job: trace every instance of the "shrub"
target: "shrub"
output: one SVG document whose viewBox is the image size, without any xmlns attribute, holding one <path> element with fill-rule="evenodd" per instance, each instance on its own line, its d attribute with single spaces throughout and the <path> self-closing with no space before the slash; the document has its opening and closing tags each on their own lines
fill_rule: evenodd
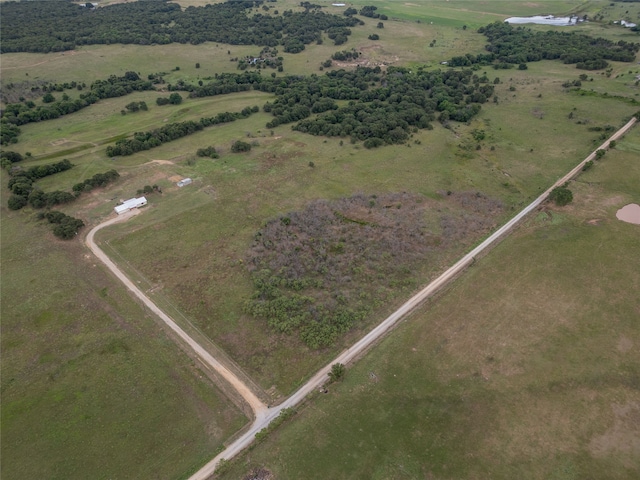
<svg viewBox="0 0 640 480">
<path fill-rule="evenodd" d="M 17 195 L 11 195 L 9 199 L 8 200 L 8 208 L 11 210 L 18 210 L 22 208 L 27 205 L 27 198 L 23 196 Z"/>
<path fill-rule="evenodd" d="M 219 158 L 219 155 L 216 150 L 214 146 L 209 146 L 209 147 L 198 149 L 196 153 L 198 157 L 209 157 L 215 159 Z"/>
<path fill-rule="evenodd" d="M 236 140 L 238 141 L 234 142 L 231 148 L 231 151 L 235 153 L 247 152 L 251 150 L 252 146 L 248 143 L 240 140 Z"/>
<path fill-rule="evenodd" d="M 552 190 L 549 197 L 556 205 L 560 206 L 564 206 L 572 202 L 573 198 L 573 194 L 566 186 L 557 187 Z"/>
</svg>

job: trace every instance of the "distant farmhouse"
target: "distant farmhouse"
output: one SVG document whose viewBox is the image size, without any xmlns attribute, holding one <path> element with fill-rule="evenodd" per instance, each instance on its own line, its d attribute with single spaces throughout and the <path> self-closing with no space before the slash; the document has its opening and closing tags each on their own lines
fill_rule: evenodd
<svg viewBox="0 0 640 480">
<path fill-rule="evenodd" d="M 119 215 L 127 212 L 135 208 L 139 208 L 139 207 L 147 205 L 147 200 L 144 196 L 142 197 L 129 199 L 114 208 L 115 212 Z"/>
</svg>

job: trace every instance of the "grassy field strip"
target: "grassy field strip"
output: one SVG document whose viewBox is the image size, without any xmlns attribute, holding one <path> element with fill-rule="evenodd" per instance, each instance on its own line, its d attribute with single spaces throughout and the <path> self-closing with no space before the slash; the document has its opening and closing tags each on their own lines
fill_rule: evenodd
<svg viewBox="0 0 640 480">
<path fill-rule="evenodd" d="M 553 189 L 576 177 L 582 169 L 585 163 L 596 158 L 596 151 L 593 152 L 568 173 L 556 182 L 535 200 L 499 229 L 455 264 L 408 301 L 361 339 L 316 373 L 311 379 L 284 402 L 276 407 L 267 411 L 262 417 L 257 417 L 250 429 L 200 470 L 190 477 L 190 480 L 205 480 L 213 474 L 218 463 L 222 460 L 234 457 L 253 442 L 257 433 L 268 425 L 271 420 L 278 416 L 283 409 L 296 406 L 310 393 L 315 389 L 326 383 L 331 366 L 336 363 L 347 364 L 365 352 L 369 347 L 426 300 L 431 297 L 454 279 L 482 253 L 511 231 L 520 221 L 546 200 Z M 618 139 L 623 135 L 638 121 L 634 117 L 601 145 L 598 149 L 607 149 L 610 142 Z"/>
<path fill-rule="evenodd" d="M 205 364 L 211 367 L 233 386 L 253 410 L 257 423 L 261 421 L 267 410 L 265 404 L 239 379 L 199 344 L 194 340 L 140 290 L 121 271 L 94 242 L 95 233 L 103 228 L 118 222 L 124 221 L 139 213 L 139 210 L 134 210 L 129 213 L 113 218 L 94 227 L 87 236 L 86 243 L 99 260 L 103 262 L 116 276 L 131 291 L 154 313 L 164 321 L 195 353 Z"/>
</svg>

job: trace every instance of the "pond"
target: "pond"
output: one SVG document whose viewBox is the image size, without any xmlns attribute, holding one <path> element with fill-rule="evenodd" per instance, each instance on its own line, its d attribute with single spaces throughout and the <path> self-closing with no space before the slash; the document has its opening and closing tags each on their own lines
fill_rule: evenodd
<svg viewBox="0 0 640 480">
<path fill-rule="evenodd" d="M 619 220 L 629 223 L 636 224 L 640 225 L 640 205 L 631 203 L 625 206 L 617 211 L 616 216 Z"/>
<path fill-rule="evenodd" d="M 538 15 L 540 16 L 522 17 L 510 17 L 505 20 L 506 23 L 515 24 L 524 24 L 529 23 L 558 26 L 568 26 L 575 25 L 583 20 L 576 16 L 564 17 L 555 17 L 552 15 Z"/>
</svg>

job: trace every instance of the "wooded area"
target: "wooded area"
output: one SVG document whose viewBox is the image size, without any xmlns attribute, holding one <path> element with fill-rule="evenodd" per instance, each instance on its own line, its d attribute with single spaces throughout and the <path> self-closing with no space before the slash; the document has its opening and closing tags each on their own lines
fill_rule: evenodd
<svg viewBox="0 0 640 480">
<path fill-rule="evenodd" d="M 65 0 L 10 2 L 3 3 L 0 24 L 3 39 L 0 49 L 0 53 L 15 52 L 46 52 L 70 50 L 82 45 L 115 43 L 149 45 L 154 44 L 183 43 L 198 44 L 208 41 L 236 45 L 283 46 L 285 52 L 296 53 L 303 50 L 306 44 L 322 41 L 321 32 L 327 32 L 336 44 L 344 43 L 350 33 L 348 27 L 354 27 L 362 22 L 351 16 L 326 14 L 320 11 L 320 6 L 307 3 L 303 12 L 286 11 L 278 13 L 260 0 L 250 1 L 231 1 L 199 7 L 190 6 L 183 11 L 177 3 L 170 3 L 166 0 L 144 0 L 95 8 L 90 8 Z"/>
<path fill-rule="evenodd" d="M 577 33 L 552 30 L 542 32 L 523 27 L 515 27 L 505 22 L 495 22 L 485 27 L 481 27 L 478 31 L 486 36 L 489 42 L 485 47 L 489 54 L 457 56 L 449 61 L 450 66 L 467 66 L 475 64 L 493 64 L 498 68 L 508 68 L 512 65 L 543 60 L 551 60 L 558 59 L 567 64 L 576 64 L 577 68 L 591 70 L 606 68 L 608 64 L 606 60 L 629 62 L 634 62 L 636 53 L 640 50 L 640 44 L 622 40 L 615 42 L 602 38 L 596 38 Z"/>
</svg>

